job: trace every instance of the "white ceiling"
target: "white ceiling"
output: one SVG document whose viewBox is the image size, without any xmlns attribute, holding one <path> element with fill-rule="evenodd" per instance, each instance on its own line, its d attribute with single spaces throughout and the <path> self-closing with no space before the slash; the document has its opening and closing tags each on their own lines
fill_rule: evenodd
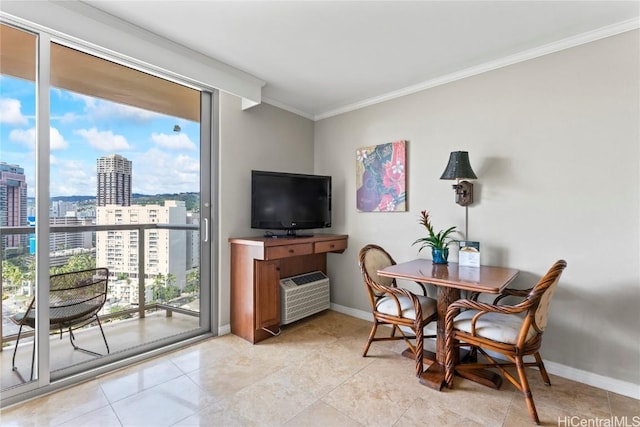
<svg viewBox="0 0 640 427">
<path fill-rule="evenodd" d="M 640 2 L 634 1 L 290 1 L 103 1 L 85 0 L 87 4 L 264 80 L 263 97 L 265 101 L 311 118 L 317 119 L 473 73 L 507 64 L 632 28 L 638 28 Z"/>
</svg>

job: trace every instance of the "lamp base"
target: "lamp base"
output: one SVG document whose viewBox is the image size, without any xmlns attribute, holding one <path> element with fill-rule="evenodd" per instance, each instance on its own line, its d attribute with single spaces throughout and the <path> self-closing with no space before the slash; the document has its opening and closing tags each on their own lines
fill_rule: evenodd
<svg viewBox="0 0 640 427">
<path fill-rule="evenodd" d="M 453 185 L 456 193 L 456 203 L 462 206 L 467 206 L 473 203 L 473 184 L 467 181 L 461 181 L 457 184 Z"/>
</svg>

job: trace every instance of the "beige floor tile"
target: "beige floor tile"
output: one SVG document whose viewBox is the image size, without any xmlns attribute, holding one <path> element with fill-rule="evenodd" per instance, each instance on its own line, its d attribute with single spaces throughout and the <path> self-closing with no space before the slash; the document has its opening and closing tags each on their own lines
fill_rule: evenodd
<svg viewBox="0 0 640 427">
<path fill-rule="evenodd" d="M 317 402 L 308 407 L 284 424 L 287 427 L 298 427 L 302 426 L 307 427 L 325 427 L 329 426 L 350 427 L 357 427 L 362 426 L 362 424 L 340 412 L 334 408 L 318 400 Z"/>
<path fill-rule="evenodd" d="M 275 360 L 271 360 L 254 357 L 250 357 L 240 354 L 233 358 L 227 359 L 217 359 L 211 362 L 209 366 L 197 370 L 189 373 L 188 376 L 198 385 L 212 396 L 218 400 L 224 399 L 248 386 L 252 385 L 264 377 L 280 370 L 286 365 L 283 361 Z"/>
<path fill-rule="evenodd" d="M 263 379 L 241 390 L 228 399 L 227 410 L 231 410 L 241 418 L 245 424 L 260 426 L 265 425 L 280 426 L 304 409 L 314 403 L 316 399 L 313 395 L 292 382 L 290 377 L 284 376 L 278 372 Z"/>
<path fill-rule="evenodd" d="M 108 405 L 108 401 L 97 382 L 93 381 L 47 395 L 7 409 L 3 409 L 0 416 L 2 426 L 14 424 L 21 426 L 54 426 L 68 421 Z"/>
<path fill-rule="evenodd" d="M 447 406 L 432 401 L 427 397 L 422 397 L 415 400 L 414 402 L 398 421 L 396 425 L 405 426 L 444 426 L 467 427 L 479 427 L 483 425 L 454 411 Z"/>
<path fill-rule="evenodd" d="M 59 425 L 59 427 L 86 427 L 90 425 L 92 427 L 123 427 L 111 406 L 107 406 L 102 408 L 101 408 L 82 415 Z"/>
<path fill-rule="evenodd" d="M 274 338 L 274 342 L 280 343 L 281 345 L 290 346 L 294 348 L 306 350 L 313 349 L 326 344 L 333 342 L 337 340 L 336 336 L 313 322 L 305 322 L 305 323 L 288 327 L 282 335 Z"/>
<path fill-rule="evenodd" d="M 588 399 L 584 400 L 580 397 L 576 397 L 574 407 L 569 407 L 570 398 L 567 396 L 561 398 L 559 404 L 551 403 L 549 398 L 541 398 L 539 393 L 533 396 L 538 416 L 542 424 L 558 426 L 558 420 L 565 420 L 563 425 L 569 426 L 574 425 L 588 425 L 589 420 L 610 418 L 610 412 L 601 405 L 595 405 L 590 408 L 584 403 L 594 399 Z M 522 420 L 530 420 L 529 415 L 525 400 L 522 394 L 517 393 L 515 398 L 509 411 L 509 420 L 514 422 L 519 419 Z M 572 420 L 585 420 L 583 421 L 570 421 Z"/>
<path fill-rule="evenodd" d="M 634 424 L 640 426 L 640 400 L 635 399 L 625 396 L 610 392 L 608 394 L 612 417 L 627 417 L 629 424 Z"/>
<path fill-rule="evenodd" d="M 364 425 L 377 426 L 389 426 L 395 424 L 411 405 L 415 399 L 414 390 L 410 387 L 404 387 L 401 381 L 389 381 L 388 377 L 376 375 L 372 364 L 356 375 L 351 377 L 321 399 L 324 403 L 333 407 L 344 414 Z M 417 384 L 416 377 L 411 377 L 411 383 Z"/>
<path fill-rule="evenodd" d="M 107 399 L 112 403 L 183 375 L 183 372 L 170 361 L 163 358 L 158 358 L 129 367 L 122 371 L 102 377 L 98 381 Z"/>
<path fill-rule="evenodd" d="M 551 386 L 548 386 L 543 383 L 539 375 L 529 375 L 531 390 L 535 402 L 564 409 L 567 413 L 579 415 L 584 414 L 592 414 L 600 416 L 610 416 L 610 409 L 607 391 L 556 376 L 550 374 Z"/>
<path fill-rule="evenodd" d="M 186 376 L 181 376 L 116 402 L 111 406 L 124 427 L 155 427 L 170 426 L 187 417 L 195 414 L 205 407 L 216 401 Z"/>
<path fill-rule="evenodd" d="M 320 398 L 335 388 L 347 379 L 357 373 L 373 361 L 368 358 L 364 358 L 335 341 L 319 350 L 310 354 L 302 360 L 288 363 L 277 375 L 286 379 L 295 386 L 311 394 L 316 398 Z"/>
<path fill-rule="evenodd" d="M 495 390 L 471 381 L 457 377 L 453 389 L 445 389 L 438 393 L 434 393 L 430 395 L 430 402 L 441 407 L 447 408 L 458 415 L 472 420 L 486 426 L 497 426 L 501 425 L 510 406 L 516 395 L 512 390 L 508 389 Z"/>
<path fill-rule="evenodd" d="M 195 344 L 185 349 L 179 350 L 167 356 L 175 365 L 179 369 L 185 373 L 189 373 L 207 367 L 213 362 L 217 360 L 225 360 L 238 357 L 238 353 L 234 347 L 229 344 L 235 339 L 228 339 L 231 335 L 213 338 L 206 341 Z"/>
<path fill-rule="evenodd" d="M 360 329 L 370 327 L 370 322 L 349 316 L 329 310 L 318 314 L 313 318 L 310 318 L 310 321 L 317 325 L 322 329 L 339 338 L 347 336 Z"/>
<path fill-rule="evenodd" d="M 235 427 L 242 427 L 250 424 L 237 415 L 234 411 L 228 409 L 223 405 L 216 403 L 201 410 L 197 413 L 186 418 L 173 425 L 173 427 L 210 427 L 214 426 Z"/>
<path fill-rule="evenodd" d="M 535 425 L 529 414 L 524 398 L 519 395 L 510 407 L 504 422 L 503 427 L 519 427 L 528 425 L 533 426 Z M 548 426 L 559 427 L 559 420 L 569 420 L 565 417 L 571 416 L 563 409 L 536 402 L 536 408 L 541 426 Z M 567 421 L 564 425 L 571 426 L 570 421 Z"/>
</svg>

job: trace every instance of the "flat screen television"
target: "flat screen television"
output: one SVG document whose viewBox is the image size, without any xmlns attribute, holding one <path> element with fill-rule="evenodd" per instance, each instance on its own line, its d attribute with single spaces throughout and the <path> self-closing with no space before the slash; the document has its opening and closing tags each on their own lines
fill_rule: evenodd
<svg viewBox="0 0 640 427">
<path fill-rule="evenodd" d="M 299 174 L 253 170 L 251 177 L 251 228 L 266 230 L 285 230 L 287 236 L 297 236 L 296 230 L 307 230 L 331 227 L 331 176 Z M 276 237 L 282 235 L 267 231 L 264 235 Z"/>
</svg>

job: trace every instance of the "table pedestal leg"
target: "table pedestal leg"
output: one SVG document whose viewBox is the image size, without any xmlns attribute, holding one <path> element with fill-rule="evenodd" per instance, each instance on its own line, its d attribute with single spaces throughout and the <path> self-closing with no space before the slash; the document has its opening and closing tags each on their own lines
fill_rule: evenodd
<svg viewBox="0 0 640 427">
<path fill-rule="evenodd" d="M 436 353 L 424 349 L 423 354 L 423 363 L 431 365 L 426 369 L 425 369 L 419 379 L 420 383 L 436 390 L 441 390 L 445 383 L 444 381 L 445 375 L 444 366 L 439 364 L 436 357 Z M 407 358 L 414 359 L 414 353 L 409 349 L 403 350 L 402 356 Z"/>
<path fill-rule="evenodd" d="M 438 310 L 437 328 L 436 349 L 435 353 L 425 350 L 423 352 L 423 362 L 431 365 L 425 369 L 419 380 L 421 384 L 439 391 L 445 386 L 445 361 L 446 357 L 445 338 L 446 334 L 445 323 L 445 317 L 448 306 L 453 302 L 460 298 L 460 290 L 453 288 L 439 286 L 438 291 L 437 312 Z M 494 372 L 487 370 L 476 370 L 472 371 L 464 370 L 456 370 L 456 374 L 462 377 L 498 390 L 502 383 L 502 377 Z M 454 360 L 454 365 L 459 365 L 461 358 L 460 347 L 455 347 L 453 356 Z M 401 354 L 405 357 L 413 359 L 414 355 L 409 348 Z"/>
</svg>

